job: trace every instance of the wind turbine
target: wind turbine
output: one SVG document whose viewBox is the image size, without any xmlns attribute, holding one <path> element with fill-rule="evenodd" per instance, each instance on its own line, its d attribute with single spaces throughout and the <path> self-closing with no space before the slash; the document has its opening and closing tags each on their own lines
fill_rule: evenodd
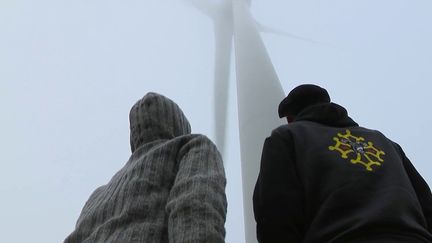
<svg viewBox="0 0 432 243">
<path fill-rule="evenodd" d="M 190 4 L 213 21 L 215 41 L 215 57 L 214 80 L 213 84 L 214 88 L 214 94 L 213 98 L 215 123 L 215 141 L 222 154 L 224 154 L 227 122 L 228 96 L 228 92 L 230 75 L 233 29 L 234 28 L 232 2 L 231 0 L 222 0 L 218 1 L 206 0 L 183 0 Z M 258 32 L 262 32 L 280 35 L 291 38 L 309 42 L 318 43 L 315 41 L 302 37 L 257 23 L 251 16 L 250 19 L 250 24 L 255 25 Z M 250 7 L 250 0 L 245 0 L 247 6 Z"/>
<path fill-rule="evenodd" d="M 227 113 L 227 100 L 231 50 L 232 46 L 232 39 L 234 35 L 236 69 L 238 114 L 242 169 L 243 197 L 246 243 L 256 242 L 255 231 L 255 221 L 253 215 L 252 198 L 253 190 L 259 170 L 259 165 L 263 141 L 270 134 L 271 130 L 283 123 L 277 116 L 277 106 L 284 96 L 283 90 L 259 33 L 259 28 L 269 31 L 274 31 L 269 28 L 264 28 L 256 23 L 249 11 L 250 0 L 224 0 L 219 2 L 199 0 L 189 0 L 187 1 L 214 20 L 216 45 L 215 52 L 215 68 L 214 79 L 215 96 L 216 142 L 220 150 L 224 151 L 225 132 Z M 291 35 L 291 37 L 299 38 Z"/>
</svg>

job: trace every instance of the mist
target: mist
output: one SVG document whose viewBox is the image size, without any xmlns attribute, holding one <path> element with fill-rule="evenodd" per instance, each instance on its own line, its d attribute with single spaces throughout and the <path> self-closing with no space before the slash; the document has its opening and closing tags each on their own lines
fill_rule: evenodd
<svg viewBox="0 0 432 243">
<path fill-rule="evenodd" d="M 0 151 L 2 155 L 2 167 L 0 171 L 1 213 L 3 219 L 0 223 L 3 242 L 61 242 L 73 229 L 82 207 L 93 190 L 106 183 L 124 164 L 130 155 L 128 114 L 132 105 L 147 92 L 154 91 L 165 95 L 178 103 L 189 119 L 194 133 L 204 133 L 223 148 L 227 178 L 228 213 L 226 227 L 226 243 L 244 242 L 243 207 L 234 51 L 231 43 L 232 31 L 228 15 L 213 15 L 182 0 L 92 1 L 17 0 L 0 2 L 0 106 L 2 113 L 0 131 Z M 428 1 L 322 1 L 287 2 L 272 0 L 254 0 L 251 5 L 251 12 L 258 23 L 280 34 L 260 32 L 285 94 L 301 83 L 314 83 L 326 88 L 334 101 L 346 107 L 349 113 L 360 125 L 380 130 L 403 147 L 407 155 L 428 183 L 432 184 L 432 172 L 428 154 L 432 132 L 427 126 L 432 123 L 429 95 L 432 77 L 432 31 L 430 27 L 432 3 Z M 213 4 L 223 4 L 223 1 L 208 1 Z M 291 37 L 280 33 L 290 33 Z"/>
</svg>

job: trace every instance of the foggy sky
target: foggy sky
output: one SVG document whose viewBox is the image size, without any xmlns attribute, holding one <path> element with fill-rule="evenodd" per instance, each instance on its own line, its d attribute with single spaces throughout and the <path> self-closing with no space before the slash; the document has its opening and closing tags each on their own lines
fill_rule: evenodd
<svg viewBox="0 0 432 243">
<path fill-rule="evenodd" d="M 213 24 L 210 19 L 178 0 L 147 0 L 113 1 L 3 0 L 0 4 L 0 105 L 1 112 L 0 143 L 2 167 L 0 171 L 0 205 L 2 242 L 43 243 L 60 242 L 72 231 L 81 209 L 92 191 L 97 187 L 108 182 L 112 175 L 124 165 L 130 155 L 128 113 L 134 102 L 150 91 L 162 93 L 178 103 L 190 120 L 193 132 L 205 134 L 214 140 L 213 84 L 215 49 Z M 430 96 L 432 73 L 432 31 L 430 27 L 432 3 L 425 0 L 413 1 L 391 0 L 335 1 L 295 1 L 257 0 L 252 3 L 252 11 L 256 19 L 262 24 L 322 43 L 318 44 L 271 34 L 262 35 L 285 92 L 302 83 L 313 83 L 326 87 L 334 101 L 346 107 L 351 115 L 360 125 L 380 130 L 391 139 L 399 143 L 428 183 L 432 183 L 432 173 L 429 156 L 432 116 L 430 112 Z M 234 74 L 232 69 L 228 97 L 228 126 L 226 170 L 228 178 L 227 192 L 228 196 L 227 243 L 243 242 L 243 222 L 236 98 Z"/>
</svg>

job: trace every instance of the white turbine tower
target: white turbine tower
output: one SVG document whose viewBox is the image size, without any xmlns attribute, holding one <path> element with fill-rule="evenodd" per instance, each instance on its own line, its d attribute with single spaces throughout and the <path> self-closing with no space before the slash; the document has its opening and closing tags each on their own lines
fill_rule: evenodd
<svg viewBox="0 0 432 243">
<path fill-rule="evenodd" d="M 274 128 L 283 123 L 278 117 L 277 110 L 278 103 L 284 98 L 284 92 L 258 31 L 260 30 L 276 32 L 272 29 L 258 26 L 249 11 L 249 0 L 226 0 L 217 2 L 201 0 L 187 0 L 202 12 L 213 19 L 215 28 L 215 71 L 214 75 L 215 101 L 215 120 L 216 143 L 221 151 L 224 152 L 224 145 L 226 125 L 228 84 L 229 78 L 232 38 L 234 34 L 236 69 L 238 116 L 241 153 L 241 161 L 243 189 L 244 220 L 245 224 L 246 242 L 251 243 L 256 242 L 255 231 L 255 221 L 253 216 L 252 199 L 253 189 L 258 175 L 261 152 L 264 140 Z M 299 38 L 283 32 L 277 33 Z"/>
<path fill-rule="evenodd" d="M 234 28 L 232 2 L 231 0 L 222 0 L 218 1 L 206 0 L 184 0 L 207 16 L 212 19 L 214 25 L 215 41 L 215 55 L 214 84 L 214 117 L 218 120 L 215 123 L 215 136 L 216 144 L 223 155 L 225 149 L 225 145 L 227 117 L 228 93 L 231 60 L 233 29 Z M 249 23 L 252 25 L 256 25 L 255 32 L 258 33 L 257 31 L 281 35 L 291 38 L 309 42 L 318 43 L 312 40 L 298 36 L 257 23 L 250 16 Z M 246 0 L 247 6 L 249 6 L 250 1 Z"/>
<path fill-rule="evenodd" d="M 238 112 L 240 139 L 242 170 L 243 192 L 245 223 L 246 243 L 256 242 L 255 231 L 255 221 L 253 216 L 252 197 L 254 187 L 259 170 L 259 165 L 262 147 L 264 140 L 270 133 L 272 129 L 282 124 L 282 122 L 278 117 L 277 108 L 279 103 L 285 96 L 281 85 L 259 33 L 255 22 L 252 17 L 247 4 L 244 0 L 232 0 L 234 27 L 234 34 L 236 65 L 237 93 Z"/>
</svg>

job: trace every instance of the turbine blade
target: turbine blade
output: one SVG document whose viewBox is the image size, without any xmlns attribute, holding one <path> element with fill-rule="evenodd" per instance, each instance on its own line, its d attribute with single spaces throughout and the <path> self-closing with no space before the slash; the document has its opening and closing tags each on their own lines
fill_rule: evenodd
<svg viewBox="0 0 432 243">
<path fill-rule="evenodd" d="M 214 90 L 214 116 L 215 122 L 214 126 L 215 132 L 215 142 L 222 155 L 224 156 L 227 118 L 228 100 L 228 92 L 231 60 L 232 42 L 232 11 L 231 0 L 224 0 L 216 2 L 209 0 L 183 0 L 191 6 L 197 9 L 209 17 L 213 19 L 215 30 L 215 49 Z"/>
<path fill-rule="evenodd" d="M 234 20 L 234 36 L 236 63 L 237 89 L 239 125 L 242 171 L 245 224 L 246 242 L 251 243 L 256 242 L 255 231 L 255 226 L 252 207 L 252 196 L 254 187 L 259 170 L 259 166 L 263 142 L 266 137 L 270 135 L 272 130 L 282 124 L 282 120 L 278 118 L 277 109 L 278 105 L 285 95 L 269 56 L 258 31 L 257 25 L 252 17 L 247 4 L 244 0 L 233 0 L 232 4 Z"/>
<path fill-rule="evenodd" d="M 225 144 L 227 128 L 228 94 L 230 74 L 232 43 L 232 29 L 230 26 L 222 25 L 215 25 L 215 59 L 214 82 L 214 98 L 215 142 L 223 156 L 225 152 Z"/>
<path fill-rule="evenodd" d="M 316 41 L 308 38 L 307 38 L 292 34 L 288 32 L 278 29 L 263 25 L 257 22 L 258 28 L 260 32 L 269 33 L 284 36 L 308 42 L 315 43 L 320 43 Z"/>
<path fill-rule="evenodd" d="M 303 41 L 311 43 L 325 46 L 331 48 L 338 48 L 330 44 L 320 41 L 312 40 L 314 39 L 307 38 L 297 35 L 287 32 L 283 30 L 278 29 L 263 25 L 257 22 L 256 21 L 259 30 L 260 32 L 273 34 L 280 35 L 286 37 Z"/>
</svg>

